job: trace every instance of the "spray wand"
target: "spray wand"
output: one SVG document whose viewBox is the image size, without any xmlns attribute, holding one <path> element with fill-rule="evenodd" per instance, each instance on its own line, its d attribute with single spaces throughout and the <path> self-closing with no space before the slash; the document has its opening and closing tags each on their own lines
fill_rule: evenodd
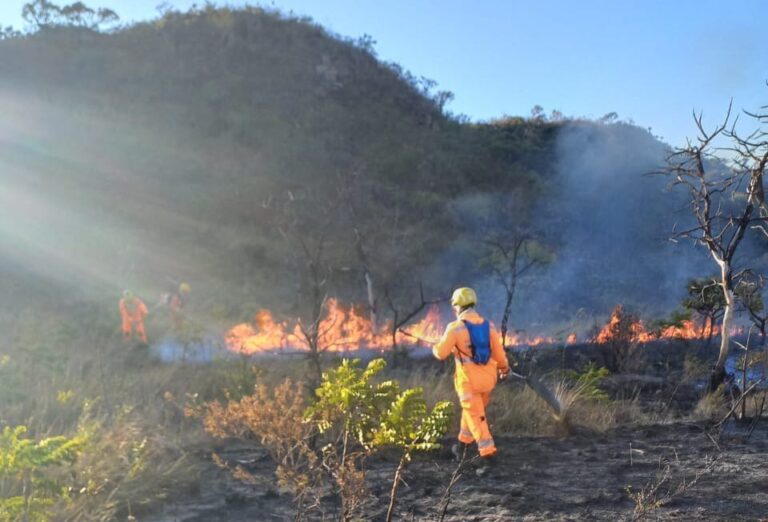
<svg viewBox="0 0 768 522">
<path fill-rule="evenodd" d="M 414 339 L 419 342 L 423 342 L 423 343 L 432 345 L 437 343 L 437 340 L 427 339 L 416 335 L 409 332 L 402 328 L 399 328 L 397 331 L 408 337 Z"/>
</svg>

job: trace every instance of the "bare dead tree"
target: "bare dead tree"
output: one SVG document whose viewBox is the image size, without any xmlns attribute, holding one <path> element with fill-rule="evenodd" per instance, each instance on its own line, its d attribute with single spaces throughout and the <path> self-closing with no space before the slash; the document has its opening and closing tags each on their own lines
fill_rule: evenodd
<svg viewBox="0 0 768 522">
<path fill-rule="evenodd" d="M 320 353 L 322 349 L 320 345 L 320 324 L 327 295 L 325 290 L 326 280 L 324 267 L 322 263 L 327 235 L 327 227 L 330 222 L 321 231 L 314 244 L 309 244 L 306 238 L 300 237 L 299 244 L 304 255 L 309 277 L 311 297 L 311 312 L 309 324 L 300 323 L 300 329 L 305 339 L 309 349 L 309 358 L 314 369 L 316 382 L 319 383 L 322 377 L 322 369 Z"/>
<path fill-rule="evenodd" d="M 406 269 L 408 261 L 418 256 L 419 249 L 423 249 L 424 223 L 402 219 L 398 201 L 377 197 L 377 189 L 365 175 L 366 165 L 356 165 L 338 176 L 338 193 L 348 219 L 345 229 L 352 232 L 357 260 L 362 272 L 371 324 L 374 331 L 383 326 L 382 318 L 388 309 L 393 319 L 388 325 L 394 351 L 398 355 L 398 332 L 429 306 L 442 302 L 446 299 L 425 299 L 422 283 Z M 418 300 L 413 300 L 411 287 L 419 287 Z"/>
<path fill-rule="evenodd" d="M 354 227 L 353 230 L 355 238 L 355 243 L 359 261 L 363 269 L 363 273 L 365 284 L 367 300 L 371 325 L 372 329 L 375 331 L 378 325 L 377 312 L 377 301 L 374 286 L 373 277 L 366 246 L 362 235 L 358 227 Z"/>
<path fill-rule="evenodd" d="M 304 290 L 309 298 L 308 313 L 303 321 L 299 321 L 299 329 L 308 349 L 308 357 L 312 374 L 310 385 L 319 384 L 322 377 L 321 353 L 328 347 L 322 345 L 322 337 L 321 324 L 327 296 L 327 284 L 332 262 L 329 258 L 328 249 L 333 225 L 336 219 L 335 202 L 322 200 L 310 200 L 306 198 L 298 198 L 291 192 L 287 192 L 286 197 L 281 200 L 272 199 L 267 203 L 275 212 L 278 232 L 289 245 L 290 251 L 295 254 L 297 263 L 302 269 L 302 279 L 306 282 Z M 310 214 L 313 226 L 308 226 L 306 213 Z"/>
<path fill-rule="evenodd" d="M 691 211 L 695 220 L 695 225 L 684 230 L 674 232 L 674 239 L 688 238 L 705 247 L 720 269 L 719 282 L 726 302 L 721 325 L 721 341 L 718 359 L 711 376 L 710 386 L 714 391 L 725 379 L 725 365 L 730 346 L 730 330 L 733 322 L 736 303 L 734 275 L 734 262 L 737 251 L 749 229 L 755 227 L 766 232 L 765 223 L 768 214 L 765 210 L 763 178 L 768 160 L 768 132 L 760 130 L 743 139 L 735 132 L 736 117 L 731 128 L 731 106 L 722 123 L 712 131 L 707 131 L 702 123 L 702 114 L 693 114 L 699 135 L 696 143 L 689 141 L 686 146 L 677 150 L 669 156 L 665 173 L 673 177 L 674 183 L 688 189 Z M 727 148 L 735 157 L 728 168 L 715 168 L 723 163 L 714 156 L 715 147 L 714 142 L 720 137 L 730 140 L 732 146 Z M 768 123 L 768 115 L 753 114 L 761 124 Z"/>
<path fill-rule="evenodd" d="M 536 267 L 548 263 L 550 256 L 543 244 L 541 234 L 535 230 L 536 223 L 531 221 L 534 211 L 530 199 L 521 192 L 514 192 L 490 194 L 468 198 L 456 206 L 457 223 L 462 227 L 465 237 L 471 241 L 475 250 L 473 254 L 477 268 L 492 275 L 505 291 L 505 301 L 500 328 L 503 342 L 506 347 L 510 326 L 511 311 L 521 278 L 527 275 Z"/>
<path fill-rule="evenodd" d="M 427 300 L 424 293 L 423 285 L 419 283 L 419 301 L 414 303 L 410 308 L 402 308 L 396 303 L 391 294 L 389 287 L 385 287 L 384 296 L 388 307 L 392 315 L 392 321 L 390 325 L 391 344 L 393 352 L 396 356 L 400 355 L 400 345 L 398 342 L 398 334 L 416 317 L 426 308 L 447 301 L 447 298 L 442 298 Z"/>
<path fill-rule="evenodd" d="M 520 278 L 538 265 L 543 263 L 543 259 L 539 256 L 533 254 L 531 248 L 536 242 L 533 235 L 518 229 L 508 232 L 504 232 L 491 235 L 482 241 L 491 250 L 488 263 L 496 279 L 503 287 L 505 291 L 505 301 L 500 328 L 503 346 L 506 346 L 507 335 L 512 306 Z"/>
<path fill-rule="evenodd" d="M 352 231 L 357 259 L 363 272 L 368 311 L 372 329 L 376 330 L 378 325 L 377 312 L 378 305 L 374 282 L 374 269 L 370 252 L 375 241 L 363 226 L 366 222 L 379 220 L 377 215 L 367 215 L 358 208 L 370 199 L 370 195 L 363 190 L 360 181 L 360 176 L 365 170 L 365 165 L 356 165 L 347 172 L 337 175 L 337 189 L 339 198 L 349 215 L 349 227 Z"/>
</svg>

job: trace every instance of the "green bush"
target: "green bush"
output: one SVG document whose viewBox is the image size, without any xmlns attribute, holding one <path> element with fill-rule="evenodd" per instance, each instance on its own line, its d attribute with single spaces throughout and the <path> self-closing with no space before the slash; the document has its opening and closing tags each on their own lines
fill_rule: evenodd
<svg viewBox="0 0 768 522">
<path fill-rule="evenodd" d="M 386 367 L 383 359 L 372 360 L 365 368 L 360 368 L 360 361 L 344 359 L 339 366 L 324 373 L 320 385 L 315 391 L 316 400 L 307 407 L 303 385 L 286 380 L 283 384 L 273 388 L 259 384 L 251 395 L 236 399 L 230 398 L 225 405 L 216 400 L 187 408 L 187 414 L 202 417 L 207 432 L 219 438 L 234 437 L 259 440 L 270 453 L 277 466 L 276 473 L 279 484 L 293 493 L 299 520 L 306 510 L 319 506 L 329 486 L 335 491 L 341 504 L 341 520 L 349 520 L 363 513 L 370 500 L 366 486 L 365 459 L 386 449 L 397 451 L 399 460 L 392 485 L 387 519 L 392 516 L 402 475 L 415 452 L 437 449 L 452 420 L 453 406 L 449 401 L 440 402 L 429 410 L 422 388 L 417 387 L 403 390 L 395 379 L 377 383 L 374 378 Z M 256 483 L 259 479 L 239 465 L 231 469 L 236 477 L 246 482 Z M 230 464 L 214 456 L 221 467 L 230 468 Z"/>
<path fill-rule="evenodd" d="M 376 384 L 373 379 L 387 365 L 383 359 L 372 360 L 365 369 L 359 367 L 359 360 L 345 360 L 338 367 L 323 374 L 321 385 L 316 391 L 317 401 L 307 411 L 308 419 L 317 423 L 320 433 L 330 434 L 333 441 L 325 447 L 325 461 L 334 463 L 336 480 L 341 494 L 344 518 L 349 518 L 364 501 L 365 477 L 361 461 L 382 448 L 396 448 L 401 455 L 393 479 L 387 516 L 388 521 L 392 517 L 401 478 L 414 452 L 440 448 L 439 440 L 448 431 L 453 415 L 453 404 L 447 401 L 440 402 L 429 412 L 422 387 L 400 390 L 400 384 L 395 379 Z M 355 451 L 352 441 L 359 445 L 359 450 Z"/>
<path fill-rule="evenodd" d="M 582 390 L 581 396 L 585 399 L 603 401 L 608 401 L 610 398 L 606 392 L 599 387 L 603 380 L 610 375 L 610 371 L 604 367 L 599 367 L 593 362 L 588 362 L 581 371 L 569 371 L 567 377 L 573 381 L 574 385 Z"/>
<path fill-rule="evenodd" d="M 51 437 L 36 441 L 25 436 L 27 430 L 26 426 L 4 427 L 0 440 L 0 521 L 26 520 L 37 521 L 49 520 L 49 509 L 57 502 L 68 498 L 68 489 L 56 476 L 56 467 L 72 463 L 76 459 L 86 442 L 86 436 L 80 435 L 70 438 L 62 436 Z"/>
</svg>

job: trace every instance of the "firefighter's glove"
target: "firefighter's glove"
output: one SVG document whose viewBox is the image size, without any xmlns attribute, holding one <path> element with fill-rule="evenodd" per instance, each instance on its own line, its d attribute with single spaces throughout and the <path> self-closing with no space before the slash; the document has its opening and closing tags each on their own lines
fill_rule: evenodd
<svg viewBox="0 0 768 522">
<path fill-rule="evenodd" d="M 510 368 L 505 368 L 504 370 L 500 369 L 498 372 L 498 381 L 502 381 L 506 380 L 509 376 L 510 370 Z"/>
</svg>

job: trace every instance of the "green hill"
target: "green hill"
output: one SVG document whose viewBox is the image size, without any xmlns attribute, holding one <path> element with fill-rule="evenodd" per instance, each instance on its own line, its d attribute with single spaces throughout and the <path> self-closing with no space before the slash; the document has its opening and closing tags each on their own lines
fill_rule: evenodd
<svg viewBox="0 0 768 522">
<path fill-rule="evenodd" d="M 599 164 L 599 169 L 615 169 L 614 185 L 632 177 L 631 187 L 639 187 L 638 177 L 663 156 L 664 147 L 646 131 L 630 125 L 515 118 L 472 124 L 443 110 L 444 94 L 433 92 L 430 83 L 377 59 L 368 40 L 353 41 L 329 33 L 312 22 L 254 8 L 236 10 L 209 7 L 184 13 L 170 11 L 159 19 L 104 33 L 78 27 L 54 26 L 0 41 L 0 158 L 5 204 L 0 248 L 7 272 L 15 265 L 86 297 L 114 296 L 124 286 L 151 297 L 173 280 L 190 280 L 202 311 L 229 318 L 248 316 L 261 305 L 291 314 L 305 313 L 312 299 L 312 274 L 323 292 L 357 302 L 365 300 L 365 273 L 370 274 L 383 311 L 385 291 L 400 303 L 416 299 L 420 282 L 429 296 L 445 295 L 453 285 L 485 278 L 489 274 L 476 265 L 472 250 L 483 229 L 467 227 L 476 211 L 463 212 L 462 202 L 502 197 L 481 209 L 488 220 L 500 204 L 499 221 L 535 231 L 559 260 L 593 255 L 564 250 L 563 223 L 594 208 L 553 203 L 568 199 L 570 160 L 563 158 L 562 131 L 578 129 L 591 156 L 608 142 L 638 154 L 611 157 L 619 164 Z M 668 205 L 653 195 L 650 229 L 658 226 Z M 644 243 L 661 240 L 661 231 Z M 647 185 L 657 195 L 660 185 Z"/>
<path fill-rule="evenodd" d="M 311 23 L 257 10 L 208 9 L 187 14 L 169 13 L 164 18 L 106 34 L 71 27 L 46 28 L 31 36 L 3 41 L 0 46 L 0 74 L 4 114 L 3 171 L 9 183 L 42 207 L 43 215 L 30 215 L 30 223 L 16 221 L 13 228 L 28 244 L 10 255 L 60 256 L 62 269 L 51 276 L 79 276 L 86 287 L 98 283 L 114 290 L 125 285 L 153 285 L 165 275 L 200 281 L 206 294 L 239 292 L 263 303 L 292 300 L 282 289 L 296 280 L 294 245 L 285 245 L 277 228 L 289 218 L 280 206 L 287 197 L 297 202 L 290 211 L 312 237 L 325 212 L 332 223 L 331 275 L 342 293 L 359 275 L 356 250 L 347 245 L 354 235 L 348 200 L 358 207 L 354 221 L 371 245 L 387 241 L 387 235 L 406 234 L 408 246 L 397 254 L 399 274 L 414 272 L 452 240 L 448 203 L 458 193 L 518 188 L 533 193 L 548 168 L 546 155 L 555 127 L 518 121 L 499 126 L 461 124 L 443 113 L 435 100 L 409 75 L 376 60 L 369 49 L 333 36 Z"/>
</svg>

